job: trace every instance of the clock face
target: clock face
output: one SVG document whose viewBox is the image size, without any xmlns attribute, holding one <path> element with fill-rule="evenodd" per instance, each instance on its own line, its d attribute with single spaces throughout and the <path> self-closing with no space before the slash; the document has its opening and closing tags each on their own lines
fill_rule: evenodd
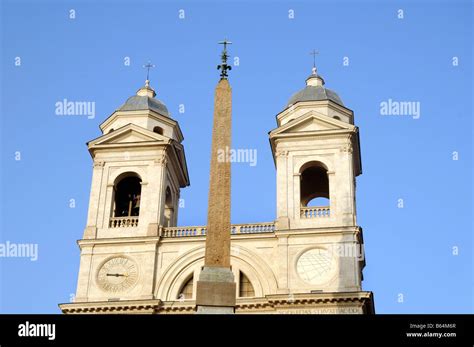
<svg viewBox="0 0 474 347">
<path fill-rule="evenodd" d="M 97 274 L 97 281 L 100 287 L 105 291 L 114 293 L 126 291 L 135 285 L 138 279 L 138 267 L 136 263 L 128 257 L 123 256 L 119 256 L 107 260 L 100 268 Z"/>
</svg>

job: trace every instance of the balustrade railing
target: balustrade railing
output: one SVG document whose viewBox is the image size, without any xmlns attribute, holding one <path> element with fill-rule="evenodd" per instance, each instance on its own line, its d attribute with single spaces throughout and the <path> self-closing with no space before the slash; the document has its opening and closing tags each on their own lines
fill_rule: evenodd
<svg viewBox="0 0 474 347">
<path fill-rule="evenodd" d="M 137 227 L 139 218 L 138 216 L 129 216 L 127 217 L 111 217 L 109 221 L 109 228 L 114 228 L 133 227 Z"/>
<path fill-rule="evenodd" d="M 207 231 L 207 226 L 185 226 L 183 227 L 165 227 L 162 232 L 162 236 L 166 238 L 179 237 L 184 237 L 201 236 L 206 235 Z M 268 223 L 242 224 L 231 225 L 230 233 L 233 235 L 246 234 L 271 233 L 275 231 L 275 226 L 273 222 Z"/>
<path fill-rule="evenodd" d="M 328 206 L 322 207 L 319 206 L 315 207 L 302 207 L 300 217 L 305 219 L 316 218 L 325 218 L 330 217 L 330 207 Z"/>
</svg>

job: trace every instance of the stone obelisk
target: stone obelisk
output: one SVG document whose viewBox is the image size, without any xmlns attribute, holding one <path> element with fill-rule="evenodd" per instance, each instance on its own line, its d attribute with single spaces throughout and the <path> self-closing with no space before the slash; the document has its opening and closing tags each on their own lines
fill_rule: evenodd
<svg viewBox="0 0 474 347">
<path fill-rule="evenodd" d="M 236 298 L 236 286 L 230 264 L 230 233 L 231 227 L 230 214 L 231 182 L 231 163 L 223 153 L 228 153 L 231 147 L 231 88 L 227 78 L 227 71 L 232 68 L 227 63 L 227 48 L 228 41 L 219 42 L 224 45 L 222 56 L 222 64 L 217 67 L 222 71 L 215 92 L 215 101 L 212 140 L 208 210 L 206 245 L 205 252 L 205 262 L 197 283 L 196 304 L 196 313 L 209 314 L 229 314 L 234 313 Z"/>
</svg>

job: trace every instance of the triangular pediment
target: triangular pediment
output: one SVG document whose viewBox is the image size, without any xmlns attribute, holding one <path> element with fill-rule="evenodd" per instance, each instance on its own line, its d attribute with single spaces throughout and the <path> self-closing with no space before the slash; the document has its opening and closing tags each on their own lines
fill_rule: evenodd
<svg viewBox="0 0 474 347">
<path fill-rule="evenodd" d="M 129 144 L 133 143 L 148 142 L 164 142 L 168 139 L 161 135 L 133 124 L 128 124 L 110 133 L 101 136 L 89 142 L 89 146 L 106 145 Z"/>
<path fill-rule="evenodd" d="M 354 126 L 345 122 L 323 115 L 313 111 L 311 111 L 297 118 L 290 121 L 284 125 L 272 131 L 273 134 L 293 133 L 302 132 L 334 131 L 339 130 L 350 130 L 354 128 Z"/>
</svg>

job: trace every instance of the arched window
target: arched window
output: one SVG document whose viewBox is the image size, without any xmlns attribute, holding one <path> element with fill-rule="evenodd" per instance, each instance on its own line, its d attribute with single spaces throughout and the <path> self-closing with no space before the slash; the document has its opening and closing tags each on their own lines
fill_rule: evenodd
<svg viewBox="0 0 474 347">
<path fill-rule="evenodd" d="M 194 278 L 192 275 L 183 285 L 178 295 L 178 299 L 192 299 L 193 297 L 193 283 Z"/>
<path fill-rule="evenodd" d="M 337 120 L 341 120 L 342 119 L 338 116 L 333 116 L 333 118 Z"/>
<path fill-rule="evenodd" d="M 141 193 L 141 179 L 135 174 L 129 173 L 131 174 L 127 174 L 117 182 L 115 186 L 114 203 L 114 217 L 118 217 L 139 216 Z"/>
<path fill-rule="evenodd" d="M 311 162 L 304 165 L 301 169 L 300 191 L 301 199 L 301 207 L 324 206 L 324 207 L 329 206 L 329 182 L 327 172 L 327 168 L 321 162 Z"/>
<path fill-rule="evenodd" d="M 110 133 L 114 131 L 114 130 L 115 129 L 111 128 L 108 133 Z"/>
<path fill-rule="evenodd" d="M 240 272 L 239 277 L 239 297 L 254 297 L 255 295 L 254 289 L 250 281 L 246 275 L 242 272 Z"/>
<path fill-rule="evenodd" d="M 172 194 L 169 185 L 166 189 L 165 198 L 164 220 L 164 226 L 168 226 L 166 227 L 172 226 L 173 222 L 174 214 L 174 210 Z"/>
<path fill-rule="evenodd" d="M 156 126 L 153 128 L 153 132 L 157 133 L 161 135 L 163 135 L 163 128 L 159 127 L 160 126 Z"/>
</svg>

